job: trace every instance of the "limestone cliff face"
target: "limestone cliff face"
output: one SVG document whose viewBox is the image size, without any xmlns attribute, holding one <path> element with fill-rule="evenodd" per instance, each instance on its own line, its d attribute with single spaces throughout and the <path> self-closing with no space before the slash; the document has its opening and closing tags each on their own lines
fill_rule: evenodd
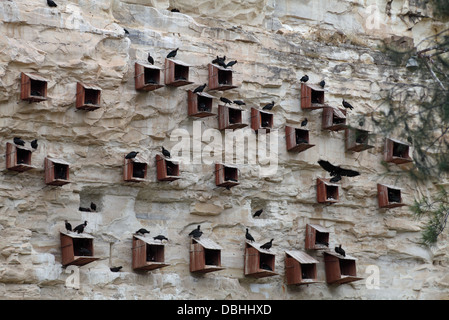
<svg viewBox="0 0 449 320">
<path fill-rule="evenodd" d="M 414 46 L 423 38 L 447 28 L 447 23 L 432 19 L 432 11 L 424 1 L 274 0 L 259 1 L 155 0 L 58 0 L 56 8 L 49 8 L 44 0 L 11 0 L 0 2 L 0 152 L 6 155 L 6 144 L 18 135 L 28 142 L 37 137 L 40 146 L 32 154 L 32 170 L 20 173 L 6 169 L 5 160 L 0 166 L 0 296 L 13 299 L 235 299 L 369 299 L 448 298 L 447 255 L 446 235 L 433 250 L 418 245 L 422 224 L 413 218 L 407 208 L 378 209 L 376 183 L 402 187 L 403 202 L 411 203 L 417 192 L 404 175 L 382 175 L 384 137 L 374 136 L 374 148 L 360 152 L 345 152 L 345 133 L 321 130 L 322 110 L 301 110 L 299 77 L 307 73 L 313 85 L 326 79 L 326 103 L 339 108 L 343 97 L 356 107 L 348 113 L 348 123 L 357 127 L 361 118 L 376 109 L 381 101 L 381 92 L 397 82 L 415 84 L 414 76 L 396 65 L 378 49 L 385 39 L 405 36 Z M 171 182 L 157 182 L 155 157 L 162 145 L 171 150 L 179 143 L 172 136 L 181 129 L 192 135 L 204 133 L 202 147 L 210 146 L 207 129 L 218 129 L 217 116 L 195 120 L 187 115 L 187 90 L 208 81 L 208 64 L 218 55 L 236 61 L 233 76 L 237 88 L 227 91 L 209 91 L 216 97 L 245 100 L 244 122 L 250 123 L 250 109 L 275 100 L 273 128 L 278 129 L 277 172 L 267 176 L 260 176 L 261 163 L 238 163 L 240 184 L 228 190 L 215 186 L 214 165 L 209 163 L 180 163 L 181 179 Z M 285 279 L 285 250 L 303 250 L 307 223 L 320 224 L 330 231 L 330 249 L 341 243 L 348 254 L 357 258 L 357 275 L 365 279 L 339 286 L 327 284 L 322 251 L 306 251 L 316 259 L 319 283 L 298 287 L 287 285 Z M 68 288 L 66 280 L 71 274 L 62 264 L 60 236 L 65 218 L 75 225 L 87 220 L 86 232 L 93 236 L 96 261 L 80 267 L 80 289 Z M 165 87 L 149 92 L 135 90 L 135 62 L 145 63 L 150 51 L 156 66 L 163 68 L 166 53 L 180 47 L 176 58 L 190 65 L 190 86 Z M 162 233 L 171 240 L 165 245 L 165 260 L 170 266 L 147 272 L 137 272 L 132 269 L 132 234 L 143 226 L 154 236 Z M 221 264 L 226 269 L 198 276 L 189 272 L 190 233 L 199 223 L 205 235 L 222 247 Z M 257 279 L 244 276 L 245 227 L 261 243 L 273 239 L 276 276 Z M 361 172 L 361 176 L 341 180 L 339 202 L 331 205 L 316 203 L 316 179 L 329 177 L 317 163 L 320 158 Z M 30 103 L 20 100 L 21 72 L 38 74 L 48 80 L 47 101 Z M 58 187 L 44 185 L 44 159 L 48 156 L 70 162 L 70 184 Z M 123 156 L 134 149 L 149 163 L 147 181 L 137 183 L 123 182 Z M 312 148 L 298 154 L 286 151 L 285 125 L 299 126 L 306 116 Z M 100 109 L 88 112 L 75 108 L 77 81 L 101 87 Z M 370 278 L 372 264 L 379 269 L 379 289 L 373 289 L 365 278 Z M 97 204 L 97 212 L 82 212 L 77 208 L 89 206 L 91 201 Z M 124 266 L 120 273 L 110 273 L 109 266 Z M 261 217 L 253 218 L 251 214 L 259 208 L 265 208 Z M 375 130 L 368 120 L 363 129 Z M 432 193 L 434 185 L 425 186 Z"/>
</svg>

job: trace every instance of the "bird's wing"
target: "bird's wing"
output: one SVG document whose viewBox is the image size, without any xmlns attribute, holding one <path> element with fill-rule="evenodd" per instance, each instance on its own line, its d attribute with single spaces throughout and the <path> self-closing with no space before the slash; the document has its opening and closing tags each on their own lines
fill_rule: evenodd
<svg viewBox="0 0 449 320">
<path fill-rule="evenodd" d="M 331 173 L 335 173 L 338 169 L 339 168 L 333 165 L 329 162 L 325 160 L 319 160 L 318 162 L 323 169 Z"/>
<path fill-rule="evenodd" d="M 342 176 L 352 177 L 360 175 L 360 173 L 354 170 L 346 169 L 341 169 L 339 173 Z"/>
</svg>

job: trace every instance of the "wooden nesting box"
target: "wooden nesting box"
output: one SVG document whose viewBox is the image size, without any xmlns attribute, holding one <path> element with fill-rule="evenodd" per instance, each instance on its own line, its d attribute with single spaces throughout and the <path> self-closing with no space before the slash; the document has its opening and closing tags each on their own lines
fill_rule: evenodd
<svg viewBox="0 0 449 320">
<path fill-rule="evenodd" d="M 380 208 L 392 208 L 399 207 L 407 205 L 403 203 L 402 204 L 401 189 L 386 185 L 381 184 L 377 184 L 378 196 L 378 203 Z"/>
<path fill-rule="evenodd" d="M 222 91 L 237 88 L 237 86 L 233 85 L 233 73 L 232 69 L 224 68 L 220 66 L 210 63 L 208 66 L 208 86 L 210 90 L 220 90 Z"/>
<path fill-rule="evenodd" d="M 181 178 L 179 172 L 179 165 L 178 163 L 171 160 L 168 160 L 164 157 L 158 154 L 156 156 L 157 178 L 160 181 L 173 181 Z"/>
<path fill-rule="evenodd" d="M 94 257 L 94 251 L 93 240 L 94 238 L 90 235 L 83 233 L 79 234 L 75 232 L 66 231 L 68 232 L 60 232 L 62 263 L 63 266 L 73 265 L 82 266 L 99 259 L 100 258 Z"/>
<path fill-rule="evenodd" d="M 206 273 L 211 272 L 218 271 L 224 269 L 221 265 L 221 252 L 222 248 L 220 246 L 210 239 L 202 237 L 197 239 L 193 238 L 191 239 L 190 250 L 190 272 Z"/>
<path fill-rule="evenodd" d="M 359 152 L 372 148 L 374 148 L 374 146 L 368 144 L 369 136 L 369 131 L 360 129 L 352 128 L 346 128 L 345 131 L 345 141 L 346 151 L 350 151 Z"/>
<path fill-rule="evenodd" d="M 330 231 L 326 228 L 320 225 L 312 224 L 306 224 L 306 228 L 305 249 L 312 250 L 328 249 L 329 243 L 329 237 Z"/>
<path fill-rule="evenodd" d="M 339 185 L 337 184 L 331 183 L 326 179 L 317 178 L 317 201 L 320 203 L 326 203 L 330 204 L 338 202 L 339 198 Z"/>
<path fill-rule="evenodd" d="M 152 91 L 159 88 L 165 86 L 161 83 L 160 76 L 161 72 L 161 68 L 153 65 L 139 63 L 135 62 L 135 90 Z"/>
<path fill-rule="evenodd" d="M 135 182 L 141 182 L 146 180 L 147 176 L 147 163 L 143 158 L 138 155 L 134 158 L 130 159 L 125 159 L 126 154 L 124 157 L 124 181 Z"/>
<path fill-rule="evenodd" d="M 409 155 L 409 145 L 394 139 L 386 138 L 384 150 L 384 160 L 391 163 L 400 164 L 408 163 L 413 161 Z"/>
<path fill-rule="evenodd" d="M 70 164 L 60 159 L 51 158 L 47 156 L 44 161 L 45 181 L 46 184 L 49 185 L 61 186 L 70 183 L 69 178 L 69 168 Z"/>
<path fill-rule="evenodd" d="M 267 250 L 259 248 L 262 244 L 259 243 L 246 241 L 245 247 L 244 262 L 244 272 L 245 276 L 249 276 L 257 278 L 260 278 L 277 275 L 275 271 L 275 254 Z"/>
<path fill-rule="evenodd" d="M 171 265 L 166 263 L 165 262 L 165 245 L 160 241 L 156 241 L 149 237 L 148 238 L 143 236 L 133 235 L 132 246 L 132 268 L 135 270 L 152 270 L 165 267 Z"/>
<path fill-rule="evenodd" d="M 324 100 L 325 102 L 325 94 L 324 96 L 325 90 L 321 86 L 312 84 L 301 83 L 301 96 L 300 101 L 301 105 L 301 109 L 307 109 L 311 110 L 325 107 Z"/>
<path fill-rule="evenodd" d="M 31 73 L 27 73 L 21 72 L 21 100 L 25 100 L 30 102 L 36 102 L 43 101 L 47 100 L 47 83 L 48 81 L 44 78 L 40 76 Z"/>
<path fill-rule="evenodd" d="M 265 129 L 268 134 L 273 127 L 273 115 L 272 113 L 261 110 L 259 110 L 255 108 L 251 108 L 251 128 L 257 132 L 261 129 Z"/>
<path fill-rule="evenodd" d="M 317 265 L 318 261 L 310 256 L 304 252 L 295 250 L 285 250 L 285 273 L 287 285 L 299 285 L 315 283 L 322 282 L 317 280 Z"/>
<path fill-rule="evenodd" d="M 224 187 L 228 187 L 230 188 L 234 186 L 239 185 L 238 178 L 238 168 L 236 167 L 226 165 L 217 163 L 215 165 L 215 177 L 216 185 L 219 186 Z"/>
<path fill-rule="evenodd" d="M 101 88 L 93 85 L 90 85 L 78 82 L 76 92 L 76 108 L 82 110 L 92 111 L 100 108 Z"/>
<path fill-rule="evenodd" d="M 193 93 L 193 91 L 189 89 L 188 94 L 188 114 L 189 116 L 202 118 L 216 115 L 212 112 L 213 104 L 213 100 L 215 97 L 205 92 Z"/>
<path fill-rule="evenodd" d="M 324 254 L 325 271 L 326 275 L 326 280 L 328 284 L 339 284 L 351 282 L 363 279 L 362 277 L 357 277 L 356 270 L 356 258 L 346 255 L 344 258 L 342 255 L 329 251 L 325 251 Z"/>
<path fill-rule="evenodd" d="M 219 130 L 230 129 L 237 129 L 242 128 L 247 126 L 249 124 L 243 123 L 242 116 L 244 110 L 227 106 L 222 105 L 218 105 L 218 118 Z"/>
<path fill-rule="evenodd" d="M 287 150 L 295 152 L 302 152 L 316 145 L 309 143 L 309 130 L 306 129 L 296 128 L 289 126 L 285 126 L 285 133 Z"/>
<path fill-rule="evenodd" d="M 32 151 L 26 147 L 17 145 L 9 142 L 7 142 L 6 147 L 6 156 L 5 154 L 6 162 L 6 168 L 9 170 L 21 172 L 29 170 L 35 168 L 35 167 L 31 165 L 31 159 Z"/>
<path fill-rule="evenodd" d="M 347 110 L 338 108 L 330 107 L 325 107 L 323 108 L 322 117 L 322 129 L 324 130 L 337 131 L 347 128 L 346 121 L 346 111 Z"/>
<path fill-rule="evenodd" d="M 164 76 L 165 85 L 173 86 L 178 87 L 194 83 L 189 80 L 189 65 L 183 62 L 178 60 L 168 59 L 166 57 L 165 62 L 165 78 Z"/>
</svg>

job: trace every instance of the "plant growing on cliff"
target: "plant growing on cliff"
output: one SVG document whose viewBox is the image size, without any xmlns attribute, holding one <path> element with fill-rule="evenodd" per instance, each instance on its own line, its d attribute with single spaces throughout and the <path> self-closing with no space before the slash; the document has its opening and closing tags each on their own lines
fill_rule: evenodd
<svg viewBox="0 0 449 320">
<path fill-rule="evenodd" d="M 411 144 L 413 148 L 413 167 L 405 171 L 417 184 L 428 180 L 439 181 L 449 173 L 449 28 L 431 37 L 424 39 L 417 45 L 405 51 L 403 46 L 389 43 L 385 51 L 398 65 L 407 68 L 412 85 L 399 82 L 390 84 L 389 88 L 384 91 L 384 98 L 381 104 L 372 114 L 371 118 L 378 132 L 386 136 L 395 136 Z M 449 209 L 449 203 L 446 199 L 447 193 L 442 186 L 437 194 L 423 197 L 415 202 L 411 209 L 419 219 L 428 216 L 429 220 L 422 235 L 424 244 L 431 245 L 436 243 L 438 237 L 445 228 Z M 398 39 L 400 44 L 404 44 L 406 40 Z M 392 170 L 388 165 L 384 164 L 388 171 Z"/>
<path fill-rule="evenodd" d="M 428 219 L 426 226 L 422 234 L 422 242 L 427 245 L 431 245 L 437 242 L 438 236 L 444 231 L 449 215 L 449 202 L 448 193 L 441 185 L 437 194 L 430 199 L 429 197 L 423 197 L 419 200 L 415 199 L 414 203 L 410 208 L 417 218 L 427 217 Z"/>
</svg>

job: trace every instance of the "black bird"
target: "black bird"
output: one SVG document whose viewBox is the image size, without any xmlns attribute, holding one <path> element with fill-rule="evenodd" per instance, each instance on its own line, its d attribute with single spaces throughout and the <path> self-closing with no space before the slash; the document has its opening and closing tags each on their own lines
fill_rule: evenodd
<svg viewBox="0 0 449 320">
<path fill-rule="evenodd" d="M 127 29 L 123 28 L 124 31 L 126 35 L 129 35 L 129 31 Z"/>
<path fill-rule="evenodd" d="M 35 140 L 31 141 L 31 146 L 33 149 L 37 149 L 38 146 L 37 139 L 33 139 Z"/>
<path fill-rule="evenodd" d="M 57 4 L 52 0 L 47 0 L 47 4 L 51 7 L 57 7 Z"/>
<path fill-rule="evenodd" d="M 213 65 L 214 64 L 217 64 L 219 60 L 225 61 L 223 59 L 225 58 L 221 58 L 218 56 L 216 56 L 216 59 L 212 60 Z"/>
<path fill-rule="evenodd" d="M 171 9 L 171 12 L 180 12 L 179 9 L 173 8 L 175 9 Z"/>
<path fill-rule="evenodd" d="M 136 155 L 140 152 L 131 151 L 133 152 L 128 153 L 125 157 L 125 159 L 131 159 L 136 157 Z"/>
<path fill-rule="evenodd" d="M 308 120 L 306 117 L 301 123 L 301 127 L 303 127 L 307 125 L 308 121 Z"/>
<path fill-rule="evenodd" d="M 304 82 L 304 83 L 308 81 L 309 79 L 308 75 L 305 75 L 301 77 L 300 82 Z"/>
<path fill-rule="evenodd" d="M 228 67 L 227 66 L 226 62 L 225 64 L 226 56 L 221 57 L 217 56 L 216 55 L 216 59 L 212 60 L 212 63 L 216 64 L 224 68 Z"/>
<path fill-rule="evenodd" d="M 177 54 L 177 52 L 179 48 L 176 49 L 170 52 L 169 53 L 167 56 L 167 58 L 174 58 Z"/>
<path fill-rule="evenodd" d="M 113 272 L 119 272 L 120 270 L 121 268 L 122 270 L 122 266 L 117 266 L 119 267 L 112 267 L 109 269 Z"/>
<path fill-rule="evenodd" d="M 200 238 L 203 233 L 204 232 L 200 231 L 200 225 L 198 225 L 198 227 L 190 232 L 189 235 L 190 236 L 192 236 L 194 238 Z"/>
<path fill-rule="evenodd" d="M 335 247 L 335 252 L 345 257 L 345 250 L 341 248 L 341 244 L 340 243 L 339 247 Z"/>
<path fill-rule="evenodd" d="M 356 171 L 348 169 L 344 169 L 338 166 L 333 166 L 330 162 L 323 160 L 319 160 L 318 162 L 323 169 L 329 172 L 332 177 L 339 176 L 343 176 L 352 177 L 360 175 L 360 173 Z"/>
<path fill-rule="evenodd" d="M 226 64 L 226 68 L 229 67 L 231 67 L 237 63 L 237 60 L 232 60 L 234 61 L 230 61 L 230 62 Z"/>
<path fill-rule="evenodd" d="M 138 230 L 134 233 L 137 234 L 145 235 L 147 232 L 148 234 L 151 232 L 145 229 L 146 228 L 142 228 Z"/>
<path fill-rule="evenodd" d="M 343 99 L 342 104 L 347 110 L 348 107 L 351 111 L 353 108 L 353 106 Z"/>
<path fill-rule="evenodd" d="M 72 227 L 71 224 L 67 221 L 69 220 L 65 220 L 65 227 L 67 231 L 72 231 Z"/>
<path fill-rule="evenodd" d="M 25 141 L 23 140 L 19 137 L 14 137 L 13 140 L 16 145 L 24 146 L 25 145 Z"/>
<path fill-rule="evenodd" d="M 152 56 L 151 57 L 150 53 L 148 53 L 148 58 L 147 59 L 150 64 L 154 65 L 154 60 Z"/>
<path fill-rule="evenodd" d="M 323 89 L 325 86 L 325 81 L 323 80 L 319 82 L 319 84 Z"/>
<path fill-rule="evenodd" d="M 96 211 L 97 207 L 95 203 L 91 202 L 90 207 L 91 211 L 94 212 Z"/>
<path fill-rule="evenodd" d="M 249 233 L 248 228 L 246 228 L 246 236 L 245 234 L 246 239 L 252 242 L 253 242 L 255 241 L 252 235 Z"/>
<path fill-rule="evenodd" d="M 204 88 L 205 90 L 206 84 L 202 84 L 204 85 L 198 86 L 198 87 L 194 89 L 193 93 L 203 92 Z"/>
<path fill-rule="evenodd" d="M 224 97 L 220 97 L 220 101 L 224 102 L 226 104 L 224 105 L 228 104 L 232 104 L 232 101 Z"/>
<path fill-rule="evenodd" d="M 162 242 L 163 240 L 167 240 L 168 241 L 169 239 L 162 235 L 158 235 L 158 236 L 152 238 L 155 240 L 160 240 Z"/>
<path fill-rule="evenodd" d="M 264 249 L 269 250 L 271 248 L 272 244 L 272 241 L 275 239 L 271 239 L 270 241 L 260 246 L 261 249 Z"/>
<path fill-rule="evenodd" d="M 253 217 L 257 217 L 260 216 L 263 211 L 263 209 L 260 209 L 256 211 L 253 215 Z"/>
<path fill-rule="evenodd" d="M 77 226 L 73 229 L 73 231 L 79 233 L 77 234 L 83 233 L 84 229 L 87 225 L 87 221 L 84 221 L 84 223 Z"/>
<path fill-rule="evenodd" d="M 341 180 L 342 176 L 341 178 L 341 175 L 337 175 L 333 177 L 329 180 L 331 183 L 335 183 Z"/>
<path fill-rule="evenodd" d="M 171 156 L 170 152 L 167 150 L 162 146 L 162 153 L 166 158 L 170 158 Z"/>
<path fill-rule="evenodd" d="M 272 101 L 272 102 L 265 105 L 262 109 L 265 110 L 271 110 L 274 106 L 274 101 Z"/>
<path fill-rule="evenodd" d="M 240 106 L 245 105 L 246 105 L 246 103 L 240 100 L 235 100 L 232 102 Z"/>
</svg>

